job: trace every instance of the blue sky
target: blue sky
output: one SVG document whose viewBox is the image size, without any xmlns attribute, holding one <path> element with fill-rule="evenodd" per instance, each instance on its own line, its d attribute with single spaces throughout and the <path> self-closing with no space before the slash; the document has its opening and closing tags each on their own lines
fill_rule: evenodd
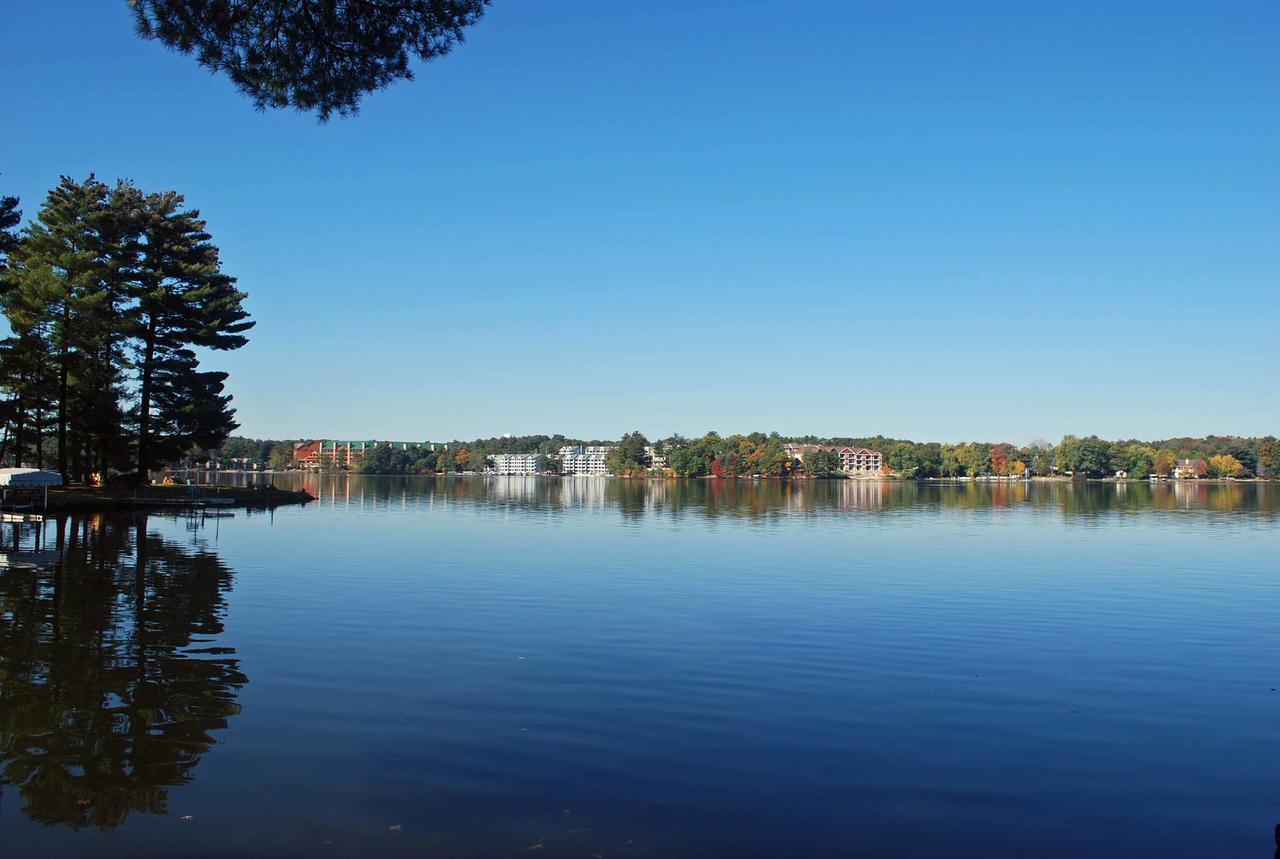
<svg viewBox="0 0 1280 859">
<path fill-rule="evenodd" d="M 248 348 L 210 359 L 228 372 L 245 435 L 432 439 L 557 431 L 580 436 L 751 431 L 1025 441 L 1073 432 L 1121 436 L 1280 432 L 1280 50 L 1280 7 L 1275 3 L 763 3 L 577 3 L 498 0 L 454 55 L 417 68 L 418 78 L 369 97 L 360 116 L 319 125 L 311 115 L 257 112 L 225 79 L 134 35 L 125 0 L 50 0 L 7 7 L 0 33 L 0 69 L 8 82 L 0 147 L 0 190 L 21 195 L 29 216 L 60 174 L 132 178 L 145 190 L 178 189 L 202 212 L 258 323 Z"/>
</svg>

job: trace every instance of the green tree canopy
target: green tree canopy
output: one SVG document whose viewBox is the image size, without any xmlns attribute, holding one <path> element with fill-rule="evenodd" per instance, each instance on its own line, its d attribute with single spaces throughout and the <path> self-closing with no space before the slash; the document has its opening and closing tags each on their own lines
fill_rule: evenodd
<svg viewBox="0 0 1280 859">
<path fill-rule="evenodd" d="M 617 475 L 633 475 L 643 473 L 648 467 L 648 460 L 645 448 L 649 445 L 647 439 L 639 430 L 625 434 L 617 445 L 613 446 L 606 459 L 606 465 L 610 473 Z"/>
<path fill-rule="evenodd" d="M 803 467 L 808 474 L 814 477 L 831 477 L 841 472 L 841 461 L 839 455 L 830 450 L 824 449 L 819 450 L 807 452 L 803 459 Z"/>
<path fill-rule="evenodd" d="M 111 336 L 116 330 L 119 296 L 108 261 L 108 187 L 92 176 L 80 183 L 66 177 L 52 190 L 10 257 L 12 290 L 6 297 L 5 311 L 15 329 L 33 332 L 46 340 L 57 378 L 53 395 L 57 426 L 59 472 L 69 477 L 74 384 L 85 379 L 96 389 L 111 382 L 106 373 L 93 371 L 104 354 L 113 355 L 119 347 Z M 90 398 L 78 397 L 77 402 L 93 407 L 96 398 L 109 394 L 106 390 L 93 390 Z M 85 425 L 96 421 L 79 414 Z"/>
<path fill-rule="evenodd" d="M 218 447 L 236 425 L 224 387 L 227 374 L 201 369 L 195 349 L 235 349 L 247 342 L 242 333 L 252 326 L 241 304 L 245 296 L 219 267 L 218 255 L 196 211 L 183 208 L 183 198 L 174 192 L 146 195 L 127 182 L 110 188 L 92 175 L 82 182 L 64 176 L 19 238 L 8 259 L 7 289 L 0 298 L 11 332 L 0 351 L 0 381 L 9 397 L 4 417 L 14 432 L 15 458 L 25 460 L 29 446 L 41 457 L 47 415 L 52 412 L 56 435 L 57 470 L 69 481 L 125 471 L 145 480 L 148 468 L 197 448 Z"/>
<path fill-rule="evenodd" d="M 911 476 L 918 468 L 920 463 L 916 453 L 915 445 L 903 442 L 894 446 L 890 451 L 886 461 L 890 468 L 899 474 L 905 476 Z"/>
<path fill-rule="evenodd" d="M 17 228 L 21 222 L 22 214 L 19 206 L 21 201 L 15 196 L 8 196 L 0 195 L 0 294 L 8 288 L 5 276 L 7 269 L 7 263 L 9 254 L 16 249 L 18 242 Z"/>
<path fill-rule="evenodd" d="M 316 111 L 321 119 L 355 113 L 364 96 L 400 80 L 411 80 L 410 55 L 425 61 L 447 54 L 464 36 L 465 30 L 482 19 L 488 0 L 255 0 L 248 2 L 197 0 L 129 0 L 139 34 L 185 54 L 193 54 L 202 66 L 226 75 L 259 109 L 292 107 L 302 111 Z"/>
<path fill-rule="evenodd" d="M 119 193 L 134 225 L 129 237 L 137 244 L 132 260 L 130 330 L 135 342 L 135 365 L 139 373 L 137 466 L 139 479 L 144 481 L 148 470 L 192 445 L 215 445 L 236 427 L 227 397 L 222 396 L 225 374 L 196 372 L 197 362 L 191 346 L 223 351 L 242 347 L 248 340 L 242 334 L 253 326 L 241 304 L 246 296 L 235 287 L 235 280 L 221 271 L 218 250 L 213 244 L 198 211 L 184 208 L 184 197 L 174 192 L 143 195 L 128 187 Z M 151 409 L 158 406 L 156 418 L 168 440 L 164 450 L 159 450 Z"/>
</svg>

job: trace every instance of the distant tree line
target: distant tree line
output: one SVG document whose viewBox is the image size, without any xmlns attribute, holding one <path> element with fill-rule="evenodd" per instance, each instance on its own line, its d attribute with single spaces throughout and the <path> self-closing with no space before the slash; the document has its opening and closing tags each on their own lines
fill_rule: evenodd
<svg viewBox="0 0 1280 859">
<path fill-rule="evenodd" d="M 0 198 L 0 305 L 10 332 L 0 343 L 0 461 L 16 465 L 53 466 L 70 482 L 125 476 L 145 481 L 148 472 L 197 448 L 219 447 L 237 425 L 224 384 L 228 374 L 203 368 L 196 350 L 233 350 L 247 343 L 244 333 L 253 325 L 242 305 L 246 296 L 220 267 L 219 254 L 198 211 L 186 207 L 182 196 L 172 191 L 148 193 L 123 180 L 110 187 L 91 175 L 81 182 L 64 176 L 46 198 L 33 221 L 18 231 L 21 216 L 16 198 Z"/>
<path fill-rule="evenodd" d="M 1060 473 L 1093 478 L 1108 477 L 1121 470 L 1135 478 L 1169 474 L 1179 459 L 1204 459 L 1209 476 L 1280 478 L 1280 444 L 1275 437 L 1210 436 L 1205 438 L 1176 438 L 1156 441 L 1114 440 L 1068 435 L 1056 445 L 1040 440 L 1021 447 L 1007 442 L 918 442 L 881 436 L 825 438 L 810 436 L 787 438 L 775 433 L 720 435 L 712 431 L 695 439 L 677 435 L 651 442 L 637 430 L 615 441 L 582 441 L 559 435 L 509 436 L 406 449 L 381 446 L 366 456 L 356 470 L 373 474 L 456 473 L 482 470 L 489 455 L 504 453 L 538 453 L 540 470 L 558 471 L 558 452 L 562 446 L 580 444 L 612 446 L 606 463 L 613 475 L 636 476 L 652 474 L 654 463 L 648 449 L 665 461 L 664 472 L 683 477 L 805 476 L 820 477 L 838 476 L 841 467 L 838 455 L 828 449 L 810 452 L 799 462 L 784 447 L 789 443 L 812 444 L 827 448 L 862 447 L 879 452 L 892 475 L 908 478 L 944 478 L 990 476 L 1049 476 Z M 242 458 L 279 468 L 291 461 L 293 443 L 232 438 L 206 456 L 219 463 Z"/>
<path fill-rule="evenodd" d="M 221 468 L 231 468 L 242 466 L 283 470 L 289 468 L 293 463 L 294 446 L 298 440 L 276 440 L 256 439 L 232 435 L 216 448 L 193 451 L 184 465 L 196 465 L 211 464 Z"/>
</svg>

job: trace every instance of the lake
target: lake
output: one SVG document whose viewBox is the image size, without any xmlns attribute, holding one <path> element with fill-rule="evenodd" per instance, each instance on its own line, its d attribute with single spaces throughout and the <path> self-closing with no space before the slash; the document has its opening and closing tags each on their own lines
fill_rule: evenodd
<svg viewBox="0 0 1280 859">
<path fill-rule="evenodd" d="M 597 478 L 377 478 L 276 475 L 319 496 L 315 504 L 217 517 L 72 517 L 4 526 L 0 573 L 0 852 L 7 856 L 148 855 L 653 857 L 692 856 L 1271 857 L 1280 792 L 1280 486 L 1252 484 L 917 484 L 852 481 L 631 481 Z"/>
</svg>

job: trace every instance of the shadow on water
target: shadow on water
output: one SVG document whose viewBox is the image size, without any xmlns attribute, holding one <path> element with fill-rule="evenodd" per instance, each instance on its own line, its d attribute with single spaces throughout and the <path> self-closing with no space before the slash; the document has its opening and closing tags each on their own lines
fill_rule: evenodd
<svg viewBox="0 0 1280 859">
<path fill-rule="evenodd" d="M 232 587 L 232 572 L 200 539 L 181 545 L 149 531 L 146 519 L 71 516 L 31 523 L 5 523 L 0 558 L 0 802 L 16 794 L 26 817 L 46 825 L 109 830 L 121 826 L 131 813 L 165 814 L 169 788 L 188 783 L 215 736 L 239 710 L 236 693 L 247 683 L 232 649 L 210 646 L 222 629 L 226 595 Z"/>
<path fill-rule="evenodd" d="M 307 489 L 322 506 L 356 509 L 383 507 L 461 504 L 557 511 L 579 509 L 613 510 L 632 520 L 648 516 L 767 519 L 787 515 L 831 515 L 868 513 L 1029 510 L 1060 515 L 1069 521 L 1085 522 L 1103 516 L 1127 513 L 1167 513 L 1240 514 L 1273 521 L 1280 512 L 1280 486 L 1265 483 L 1198 481 L 1113 483 L 1109 482 L 1011 481 L 930 482 L 859 480 L 652 480 L 597 477 L 558 478 L 471 476 L 372 476 L 314 473 L 284 473 L 271 476 L 280 487 Z M 212 478 L 226 483 L 259 482 L 261 476 L 220 474 Z"/>
</svg>

